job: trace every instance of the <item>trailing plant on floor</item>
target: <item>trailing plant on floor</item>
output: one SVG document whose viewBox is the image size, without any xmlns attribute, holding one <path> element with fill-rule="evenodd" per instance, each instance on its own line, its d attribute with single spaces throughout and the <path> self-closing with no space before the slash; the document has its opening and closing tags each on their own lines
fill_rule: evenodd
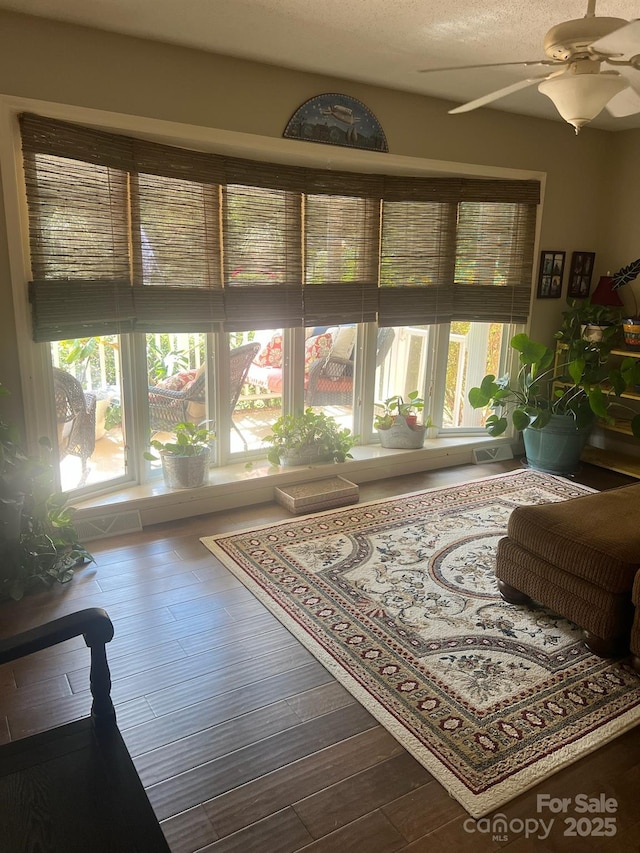
<svg viewBox="0 0 640 853">
<path fill-rule="evenodd" d="M 93 557 L 78 541 L 78 536 L 73 524 L 74 508 L 68 507 L 66 495 L 55 490 L 51 460 L 51 447 L 47 439 L 41 442 L 41 456 L 37 458 L 26 454 L 22 448 L 18 431 L 13 425 L 0 421 L 0 599 L 21 599 L 26 592 L 58 582 L 63 583 L 72 579 L 75 565 L 81 562 L 93 562 Z M 0 396 L 6 396 L 9 392 L 0 384 Z"/>
</svg>

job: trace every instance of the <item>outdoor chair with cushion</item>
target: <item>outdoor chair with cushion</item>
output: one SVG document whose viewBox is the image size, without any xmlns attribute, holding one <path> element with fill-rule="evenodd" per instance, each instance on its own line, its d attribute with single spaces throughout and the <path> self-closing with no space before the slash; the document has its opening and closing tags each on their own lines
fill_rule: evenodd
<svg viewBox="0 0 640 853">
<path fill-rule="evenodd" d="M 185 371 L 167 379 L 155 386 L 149 387 L 149 404 L 150 424 L 151 430 L 171 432 L 177 424 L 188 421 L 198 423 L 204 419 L 206 412 L 205 405 L 206 383 L 205 364 L 195 371 Z M 229 380 L 230 412 L 233 414 L 250 366 L 260 348 L 259 342 L 251 342 L 231 350 L 229 356 Z M 232 426 L 247 445 L 233 420 Z"/>
<path fill-rule="evenodd" d="M 171 432 L 177 424 L 189 421 L 197 423 L 203 419 L 205 412 L 205 387 L 206 381 L 205 364 L 196 370 L 182 371 L 161 381 L 155 386 L 149 386 L 149 408 L 150 426 L 152 430 Z"/>
<path fill-rule="evenodd" d="M 106 612 L 98 608 L 90 608 L 63 617 L 15 636 L 0 640 L 0 664 L 6 664 L 82 635 L 91 653 L 89 684 L 93 699 L 91 715 L 21 739 L 9 741 L 0 746 L 0 799 L 2 806 L 0 849 L 5 853 L 36 851 L 43 853 L 117 853 L 169 853 L 169 848 L 119 730 L 110 694 L 111 684 L 105 646 L 113 636 L 113 626 Z"/>
<path fill-rule="evenodd" d="M 306 385 L 305 402 L 311 406 L 340 405 L 352 406 L 353 396 L 353 387 L 354 365 L 353 355 L 345 357 L 336 351 L 334 346 L 325 359 L 320 359 L 311 364 L 308 371 L 308 379 Z M 377 335 L 376 368 L 382 364 L 391 347 L 395 333 L 392 328 L 384 327 L 379 329 Z"/>
<path fill-rule="evenodd" d="M 308 336 L 305 342 L 305 403 L 309 406 L 339 405 L 351 406 L 353 401 L 354 351 L 357 330 L 354 324 L 342 326 L 314 329 Z M 250 368 L 246 382 L 272 395 L 281 395 L 283 386 L 282 373 L 282 334 L 278 331 L 264 346 Z M 377 343 L 376 366 L 382 364 L 393 342 L 394 330 L 390 328 L 381 328 L 378 332 Z"/>
<path fill-rule="evenodd" d="M 58 368 L 53 368 L 53 378 L 58 436 L 58 446 L 61 459 L 70 454 L 81 458 L 83 477 L 87 474 L 87 463 L 95 448 L 96 410 L 96 395 L 89 393 L 85 393 L 80 382 L 70 374 Z"/>
</svg>

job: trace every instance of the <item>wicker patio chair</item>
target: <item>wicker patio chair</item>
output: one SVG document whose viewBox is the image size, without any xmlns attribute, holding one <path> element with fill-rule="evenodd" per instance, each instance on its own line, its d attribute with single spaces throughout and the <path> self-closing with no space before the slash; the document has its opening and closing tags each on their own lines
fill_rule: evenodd
<svg viewBox="0 0 640 853">
<path fill-rule="evenodd" d="M 201 368 L 192 382 L 181 390 L 171 390 L 156 386 L 149 387 L 150 426 L 152 430 L 171 432 L 176 425 L 182 422 L 202 419 L 194 416 L 194 404 L 204 409 L 206 388 L 206 371 Z M 231 350 L 229 357 L 230 373 L 229 385 L 230 397 L 230 413 L 233 414 L 250 366 L 260 349 L 260 342 L 251 342 Z M 247 445 L 236 424 L 232 421 L 232 426 L 240 436 L 246 449 Z"/>
<path fill-rule="evenodd" d="M 178 423 L 202 419 L 190 413 L 190 407 L 199 406 L 204 412 L 206 384 L 206 375 L 204 366 L 198 370 L 193 381 L 180 390 L 173 390 L 159 386 L 149 386 L 149 408 L 150 426 L 152 430 L 171 432 Z"/>
<path fill-rule="evenodd" d="M 86 477 L 88 460 L 95 450 L 96 395 L 84 392 L 80 383 L 75 377 L 59 368 L 53 368 L 53 379 L 58 430 L 58 443 L 60 460 L 69 454 L 81 458 L 83 478 Z"/>
<path fill-rule="evenodd" d="M 354 364 L 353 360 L 334 356 L 330 353 L 326 359 L 319 359 L 312 364 L 309 370 L 305 399 L 307 405 L 312 406 L 336 405 L 347 406 L 352 405 L 353 395 L 353 382 Z M 388 327 L 383 327 L 378 330 L 377 337 L 376 368 L 382 364 L 391 347 L 395 333 L 393 329 Z"/>
</svg>

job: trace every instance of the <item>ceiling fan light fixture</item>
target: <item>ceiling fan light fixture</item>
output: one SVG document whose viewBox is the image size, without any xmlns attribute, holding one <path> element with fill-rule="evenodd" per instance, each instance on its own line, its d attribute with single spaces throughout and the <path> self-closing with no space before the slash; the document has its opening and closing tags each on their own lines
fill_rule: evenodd
<svg viewBox="0 0 640 853">
<path fill-rule="evenodd" d="M 567 74 L 542 81 L 537 89 L 551 99 L 562 118 L 574 127 L 577 134 L 582 126 L 596 117 L 613 97 L 628 86 L 628 81 L 615 72 L 601 72 L 603 73 Z"/>
</svg>

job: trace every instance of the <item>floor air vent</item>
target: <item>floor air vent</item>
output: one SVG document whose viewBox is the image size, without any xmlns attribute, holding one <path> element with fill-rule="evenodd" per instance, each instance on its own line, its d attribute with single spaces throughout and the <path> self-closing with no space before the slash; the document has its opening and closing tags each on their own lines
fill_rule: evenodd
<svg viewBox="0 0 640 853">
<path fill-rule="evenodd" d="M 477 448 L 473 450 L 473 460 L 475 464 L 480 464 L 490 462 L 509 460 L 513 458 L 513 453 L 510 445 L 501 445 L 493 447 L 487 447 Z"/>
<path fill-rule="evenodd" d="M 141 518 L 138 511 L 130 511 L 121 513 L 96 516 L 74 521 L 74 526 L 78 534 L 79 541 L 83 542 L 142 530 Z"/>
</svg>

